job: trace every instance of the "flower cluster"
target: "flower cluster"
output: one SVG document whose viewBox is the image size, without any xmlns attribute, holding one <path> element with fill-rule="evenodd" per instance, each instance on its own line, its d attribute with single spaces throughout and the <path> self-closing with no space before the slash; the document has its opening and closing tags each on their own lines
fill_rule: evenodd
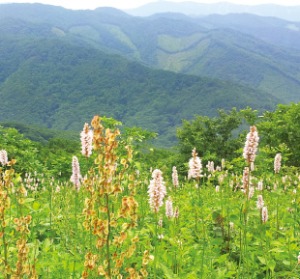
<svg viewBox="0 0 300 279">
<path fill-rule="evenodd" d="M 259 139 L 257 130 L 256 126 L 252 126 L 250 127 L 250 131 L 247 135 L 245 144 L 243 152 L 243 156 L 246 161 L 251 167 L 252 170 L 255 159 L 257 150 Z"/>
<path fill-rule="evenodd" d="M 250 199 L 254 196 L 255 188 L 252 186 L 249 187 L 248 195 L 248 199 Z"/>
<path fill-rule="evenodd" d="M 78 160 L 79 159 L 75 156 L 73 156 L 72 163 L 72 175 L 70 179 L 70 180 L 74 185 L 76 190 L 79 191 L 82 177 L 80 173 L 80 166 Z"/>
<path fill-rule="evenodd" d="M 262 222 L 265 223 L 268 221 L 268 210 L 266 206 L 265 205 L 262 209 L 261 214 Z"/>
<path fill-rule="evenodd" d="M 128 278 L 140 278 L 141 273 L 147 276 L 146 266 L 143 264 L 140 270 L 137 270 L 131 259 L 137 251 L 137 243 L 139 239 L 135 233 L 134 229 L 136 226 L 138 217 L 137 212 L 138 204 L 135 198 L 135 191 L 136 186 L 135 177 L 129 165 L 132 160 L 133 152 L 130 146 L 119 145 L 119 139 L 120 131 L 116 129 L 105 128 L 102 124 L 102 120 L 99 116 L 95 116 L 91 123 L 94 132 L 90 133 L 86 123 L 82 135 L 82 149 L 86 155 L 90 154 L 92 141 L 95 158 L 94 162 L 95 166 L 91 168 L 82 182 L 84 188 L 83 192 L 88 194 L 85 200 L 83 213 L 84 217 L 83 227 L 94 237 L 95 243 L 95 248 L 90 248 L 87 252 L 82 278 L 96 278 L 97 275 L 103 278 L 124 278 L 125 274 L 128 273 Z M 72 182 L 80 183 L 80 176 L 78 160 L 74 158 Z"/>
<path fill-rule="evenodd" d="M 171 197 L 169 197 L 166 202 L 166 217 L 170 219 L 170 218 L 174 217 L 173 204 Z"/>
<path fill-rule="evenodd" d="M 35 172 L 33 176 L 31 173 L 25 173 L 25 178 L 23 180 L 24 183 L 26 188 L 27 189 L 31 191 L 37 191 L 40 183 L 43 183 L 44 180 L 42 178 L 42 180 L 37 177 L 37 173 Z"/>
<path fill-rule="evenodd" d="M 274 171 L 275 173 L 279 173 L 281 167 L 281 163 L 282 157 L 280 153 L 277 153 L 274 159 Z"/>
<path fill-rule="evenodd" d="M 208 172 L 212 172 L 211 173 L 215 171 L 214 164 L 214 162 L 212 161 L 208 161 L 207 165 L 206 165 Z"/>
<path fill-rule="evenodd" d="M 178 188 L 179 185 L 178 174 L 177 170 L 175 166 L 173 166 L 172 171 L 172 182 L 174 187 L 177 188 Z"/>
<path fill-rule="evenodd" d="M 249 187 L 250 180 L 249 169 L 248 167 L 245 167 L 243 171 L 243 189 L 245 192 L 246 193 L 248 191 Z"/>
<path fill-rule="evenodd" d="M 152 179 L 150 182 L 148 189 L 149 199 L 149 203 L 152 210 L 156 213 L 160 210 L 159 209 L 163 204 L 163 200 L 166 194 L 166 189 L 164 181 L 162 176 L 162 172 L 158 169 L 155 169 L 152 174 Z"/>
<path fill-rule="evenodd" d="M 28 216 L 17 218 L 14 219 L 14 222 L 16 226 L 16 230 L 22 233 L 29 234 L 30 231 L 29 230 L 28 226 L 31 222 L 32 218 L 31 215 L 28 215 Z"/>
<path fill-rule="evenodd" d="M 201 159 L 196 155 L 198 155 L 195 148 L 194 148 L 192 152 L 192 157 L 189 161 L 189 168 L 188 175 L 188 179 L 194 178 L 196 179 L 200 179 L 202 172 L 202 166 Z"/>
<path fill-rule="evenodd" d="M 85 157 L 90 157 L 92 153 L 93 132 L 94 131 L 90 130 L 88 123 L 85 123 L 84 126 L 83 130 L 80 134 L 81 144 L 82 149 L 81 152 Z"/>
<path fill-rule="evenodd" d="M 259 182 L 258 180 L 257 186 L 257 190 L 262 191 L 263 189 L 263 182 L 261 179 Z"/>
<path fill-rule="evenodd" d="M 0 164 L 4 165 L 2 166 L 7 165 L 8 161 L 8 158 L 6 150 L 0 150 Z"/>
<path fill-rule="evenodd" d="M 262 195 L 258 195 L 257 199 L 257 203 L 255 204 L 257 204 L 257 208 L 260 209 L 262 209 L 264 207 L 264 203 L 263 196 Z"/>
</svg>

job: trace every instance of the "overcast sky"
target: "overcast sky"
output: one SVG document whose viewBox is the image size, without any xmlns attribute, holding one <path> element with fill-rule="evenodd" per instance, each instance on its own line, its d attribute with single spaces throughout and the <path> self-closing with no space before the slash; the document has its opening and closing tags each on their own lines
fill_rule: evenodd
<svg viewBox="0 0 300 279">
<path fill-rule="evenodd" d="M 0 0 L 0 3 L 41 3 L 53 5 L 58 6 L 62 6 L 69 9 L 94 9 L 98 7 L 102 7 L 104 6 L 109 7 L 113 7 L 121 9 L 129 9 L 141 6 L 147 3 L 158 1 L 156 0 L 37 0 L 33 1 L 29 0 L 28 1 L 24 0 L 11 0 L 13 1 L 5 0 Z M 204 3 L 229 2 L 239 4 L 250 5 L 254 5 L 270 3 L 282 5 L 289 5 L 291 6 L 296 5 L 300 5 L 300 0 L 190 0 L 188 1 Z M 175 2 L 184 2 L 184 0 L 169 0 Z M 164 0 L 157 0 L 162 1 Z"/>
</svg>

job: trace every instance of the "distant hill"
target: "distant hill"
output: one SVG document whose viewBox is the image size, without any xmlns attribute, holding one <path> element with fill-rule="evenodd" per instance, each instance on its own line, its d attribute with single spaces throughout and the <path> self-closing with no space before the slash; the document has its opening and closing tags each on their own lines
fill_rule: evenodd
<svg viewBox="0 0 300 279">
<path fill-rule="evenodd" d="M 103 115 L 121 120 L 125 125 L 142 127 L 160 133 L 160 144 L 165 146 L 174 143 L 176 126 L 180 125 L 182 119 L 190 119 L 194 114 L 215 115 L 218 108 L 230 109 L 234 107 L 241 108 L 248 106 L 262 110 L 267 109 L 273 109 L 274 105 L 281 101 L 271 96 L 247 87 L 223 81 L 180 74 L 159 70 L 153 70 L 135 62 L 130 62 L 118 56 L 106 54 L 98 50 L 81 46 L 76 46 L 58 39 L 39 39 L 7 38 L 0 43 L 1 56 L 0 61 L 1 68 L 0 91 L 1 104 L 0 117 L 0 122 L 10 121 L 41 125 L 54 129 L 81 130 L 85 121 L 89 123 L 94 114 Z"/>
<path fill-rule="evenodd" d="M 134 9 L 126 10 L 126 12 L 132 15 L 137 16 L 148 16 L 159 13 L 164 13 L 168 12 L 177 13 L 182 13 L 187 15 L 196 16 L 204 16 L 213 14 L 217 14 L 224 15 L 234 13 L 245 14 L 243 13 L 253 14 L 266 17 L 275 17 L 291 21 L 300 21 L 300 6 L 283 6 L 271 4 L 255 5 L 239 5 L 221 1 L 218 3 L 207 4 L 203 3 L 199 3 L 191 1 L 182 2 L 162 1 L 157 1 L 139 7 Z"/>
<path fill-rule="evenodd" d="M 181 124 L 182 119 L 190 119 L 196 114 L 212 116 L 221 108 L 228 110 L 233 107 L 242 108 L 248 106 L 261 110 L 272 110 L 277 103 L 300 102 L 300 56 L 295 38 L 295 48 L 288 44 L 285 48 L 274 36 L 267 36 L 267 31 L 254 32 L 263 26 L 270 29 L 272 25 L 279 33 L 284 33 L 285 23 L 298 27 L 297 23 L 289 23 L 282 20 L 246 15 L 238 26 L 239 15 L 195 17 L 171 13 L 154 15 L 150 17 L 135 17 L 118 10 L 110 8 L 103 8 L 92 11 L 74 11 L 52 6 L 37 4 L 1 4 L 0 9 L 0 93 L 2 107 L 0 111 L 0 122 L 10 121 L 41 125 L 54 129 L 81 130 L 84 122 L 89 122 L 94 115 L 98 114 L 116 118 L 129 126 L 138 126 L 160 133 L 159 144 L 166 146 L 175 142 L 175 128 Z M 294 31 L 287 36 L 294 37 Z"/>
<path fill-rule="evenodd" d="M 300 98 L 300 55 L 299 48 L 298 24 L 277 19 L 247 15 L 236 15 L 197 17 L 191 17 L 181 14 L 160 14 L 149 17 L 134 17 L 114 8 L 100 8 L 93 11 L 72 11 L 57 7 L 38 4 L 12 4 L 10 5 L 0 5 L 0 37 L 19 36 L 27 39 L 31 37 L 42 38 L 56 38 L 77 46 L 84 46 L 100 50 L 106 53 L 117 54 L 151 67 L 182 73 L 212 78 L 216 78 L 241 84 L 272 95 L 286 103 L 291 101 L 298 102 Z M 286 37 L 286 44 L 282 42 Z"/>
<path fill-rule="evenodd" d="M 294 49 L 296 50 L 300 50 L 300 22 L 292 22 L 280 19 L 273 17 L 263 17 L 251 14 L 230 14 L 226 15 L 209 15 L 204 17 L 200 17 L 194 18 L 196 22 L 209 28 L 217 29 L 221 28 L 232 29 L 238 31 L 242 33 L 247 34 L 271 44 L 290 50 Z"/>
</svg>

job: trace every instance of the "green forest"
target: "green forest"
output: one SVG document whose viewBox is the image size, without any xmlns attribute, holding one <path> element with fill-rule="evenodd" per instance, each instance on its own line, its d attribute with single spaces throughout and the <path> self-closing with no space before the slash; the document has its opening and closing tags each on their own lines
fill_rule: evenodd
<svg viewBox="0 0 300 279">
<path fill-rule="evenodd" d="M 3 107 L 0 113 L 1 121 L 20 122 L 24 124 L 33 124 L 59 130 L 80 131 L 82 124 L 97 114 L 115 118 L 129 127 L 137 126 L 159 134 L 158 143 L 161 147 L 174 145 L 176 133 L 176 127 L 181 124 L 181 119 L 190 119 L 196 114 L 214 116 L 218 108 L 230 109 L 234 107 L 240 109 L 247 105 L 261 111 L 273 109 L 279 101 L 276 97 L 248 87 L 231 83 L 231 82 L 152 69 L 115 55 L 111 55 L 85 47 L 73 46 L 65 42 L 50 39 L 40 40 L 21 40 L 11 39 L 0 42 L 0 48 L 5 59 L 0 74 L 0 96 L 2 100 Z M 12 47 L 14 51 L 14 56 L 9 54 Z"/>
</svg>

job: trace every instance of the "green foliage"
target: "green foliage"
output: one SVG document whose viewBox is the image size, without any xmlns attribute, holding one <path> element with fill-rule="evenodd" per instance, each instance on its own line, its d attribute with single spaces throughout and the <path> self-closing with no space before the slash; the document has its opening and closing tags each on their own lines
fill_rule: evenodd
<svg viewBox="0 0 300 279">
<path fill-rule="evenodd" d="M 297 258 L 299 251 L 298 243 L 299 235 L 299 195 L 293 191 L 300 189 L 293 182 L 298 179 L 294 172 L 289 174 L 285 183 L 281 183 L 281 176 L 255 177 L 256 181 L 263 178 L 266 185 L 277 183 L 277 189 L 267 189 L 267 185 L 262 191 L 255 191 L 254 197 L 248 200 L 241 191 L 233 191 L 240 181 L 234 179 L 234 173 L 216 172 L 208 179 L 202 178 L 198 190 L 193 181 L 180 180 L 180 188 L 173 188 L 170 176 L 164 176 L 167 187 L 167 194 L 172 197 L 173 207 L 179 207 L 179 218 L 166 218 L 164 205 L 158 214 L 154 214 L 149 207 L 147 190 L 150 175 L 143 173 L 134 181 L 137 200 L 139 204 L 137 228 L 138 236 L 137 250 L 130 259 L 130 263 L 137 268 L 145 249 L 149 250 L 150 257 L 147 268 L 148 278 L 250 278 L 297 277 L 299 273 Z M 99 254 L 94 246 L 95 235 L 86 233 L 83 227 L 84 215 L 82 214 L 87 197 L 84 187 L 77 193 L 69 183 L 61 183 L 61 181 L 44 179 L 39 185 L 39 191 L 33 191 L 27 188 L 27 197 L 23 198 L 20 204 L 13 194 L 6 227 L 9 262 L 13 269 L 17 259 L 16 241 L 20 237 L 12 218 L 29 215 L 33 218 L 29 226 L 30 232 L 27 239 L 29 258 L 26 264 L 34 265 L 38 276 L 52 278 L 79 278 L 84 269 L 85 255 L 90 248 L 99 258 L 105 256 L 103 253 Z M 256 208 L 257 195 L 262 194 L 269 213 L 269 220 L 265 223 L 261 222 L 260 210 Z M 221 181 L 219 193 L 215 189 L 215 181 Z M 244 219 L 243 207 L 247 202 L 247 219 Z M 117 249 L 118 253 L 129 244 L 125 242 Z M 2 264 L 0 279 L 5 278 Z M 18 190 L 21 182 L 15 182 L 15 186 Z M 0 239 L 0 250 L 4 247 Z M 162 226 L 157 225 L 160 217 Z M 89 278 L 94 278 L 92 274 Z"/>
<path fill-rule="evenodd" d="M 21 57 L 14 48 L 14 56 L 8 57 L 12 48 L 5 47 L 7 38 L 21 38 L 23 47 L 31 40 L 35 40 L 55 38 L 80 47 L 84 46 L 110 53 L 115 53 L 153 67 L 176 72 L 219 79 L 245 85 L 262 91 L 276 97 L 277 102 L 299 101 L 299 54 L 292 48 L 297 36 L 286 32 L 288 23 L 278 22 L 273 18 L 250 19 L 250 23 L 244 23 L 249 21 L 249 16 L 232 15 L 225 17 L 193 18 L 176 14 L 163 14 L 147 18 L 133 17 L 115 9 L 104 8 L 93 11 L 84 11 L 76 12 L 56 7 L 36 5 L 2 5 L 0 10 L 1 18 L 0 24 L 2 39 L 1 53 L 6 56 L 3 62 L 1 60 L 0 80 L 4 80 L 19 67 L 14 62 L 21 63 Z M 288 43 L 288 48 L 281 49 L 283 40 Z M 276 28 L 275 32 L 269 32 L 264 28 Z M 272 44 L 267 43 L 273 36 L 278 38 L 271 40 Z M 286 36 L 286 40 L 281 39 Z"/>
<path fill-rule="evenodd" d="M 300 167 L 299 159 L 300 153 L 299 143 L 300 141 L 300 104 L 291 103 L 290 105 L 278 105 L 275 111 L 271 112 L 265 112 L 262 117 L 258 125 L 258 128 L 260 132 L 261 140 L 261 145 L 265 147 L 266 151 L 273 157 L 278 153 L 282 153 L 284 157 L 284 161 L 287 165 Z"/>
<path fill-rule="evenodd" d="M 19 162 L 27 169 L 30 160 L 36 156 L 34 164 L 30 167 L 48 171 L 54 178 L 39 171 L 24 175 L 24 179 L 20 179 L 21 173 L 12 172 L 12 165 L 0 167 L 0 191 L 5 215 L 0 215 L 0 257 L 4 265 L 0 265 L 0 278 L 8 278 L 5 267 L 10 265 L 12 274 L 17 272 L 15 266 L 20 255 L 17 244 L 19 239 L 25 239 L 28 250 L 26 262 L 39 277 L 58 278 L 80 278 L 84 270 L 92 266 L 89 279 L 99 276 L 96 270 L 102 262 L 110 261 L 113 267 L 116 261 L 115 255 L 122 255 L 122 251 L 128 251 L 124 264 L 148 273 L 144 278 L 297 278 L 299 271 L 298 257 L 299 251 L 299 178 L 296 168 L 286 166 L 276 175 L 270 167 L 272 154 L 265 151 L 268 147 L 265 142 L 271 143 L 284 154 L 287 148 L 277 136 L 285 135 L 284 129 L 269 140 L 265 138 L 264 121 L 268 128 L 275 126 L 280 117 L 289 122 L 289 131 L 296 132 L 298 123 L 291 129 L 295 122 L 290 121 L 297 117 L 299 108 L 295 103 L 288 106 L 279 106 L 268 119 L 255 117 L 257 112 L 248 108 L 240 111 L 233 109 L 229 112 L 219 111 L 219 118 L 197 118 L 201 133 L 213 137 L 213 132 L 224 136 L 224 143 L 218 138 L 217 144 L 225 145 L 238 136 L 237 127 L 247 121 L 260 127 L 262 155 L 258 153 L 255 171 L 251 172 L 251 187 L 255 188 L 253 198 L 247 195 L 247 190 L 241 191 L 242 172 L 244 161 L 241 150 L 237 150 L 236 157 L 221 171 L 209 172 L 203 167 L 204 176 L 196 181 L 186 179 L 187 170 L 176 164 L 180 162 L 176 150 L 161 150 L 150 146 L 148 142 L 154 135 L 138 128 L 126 129 L 126 135 L 119 136 L 118 152 L 114 152 L 103 143 L 111 143 L 98 134 L 100 152 L 84 159 L 79 153 L 78 145 L 66 139 L 52 138 L 45 145 L 37 144 L 25 138 L 14 129 L 1 127 L 0 148 L 16 154 L 17 163 L 13 166 L 15 170 L 22 171 Z M 162 169 L 167 193 L 158 213 L 151 212 L 148 189 L 151 177 L 149 167 Z M 105 239 L 106 243 L 114 243 L 109 248 L 102 246 L 104 253 L 95 246 L 95 240 L 108 232 L 99 224 L 96 231 L 85 231 L 83 224 L 88 227 L 94 223 L 84 222 L 84 214 L 98 218 L 106 216 L 112 220 L 108 233 L 113 237 Z M 116 236 L 129 224 L 121 213 L 119 206 L 126 212 L 130 207 L 115 191 L 122 191 L 128 198 L 134 195 L 138 204 L 134 232 L 125 228 L 127 234 L 124 241 Z M 57 173 L 71 167 L 68 157 L 71 153 L 77 154 L 81 165 L 81 174 L 86 177 L 80 190 L 76 191 L 69 181 L 70 173 Z M 17 230 L 16 219 L 30 215 L 31 219 L 26 236 Z M 259 195 L 262 195 L 269 214 L 268 220 L 264 223 L 256 202 Z M 179 208 L 179 216 L 166 217 L 165 204 L 168 197 L 172 200 L 174 210 Z M 173 187 L 171 173 L 172 166 L 177 166 L 181 174 L 178 188 Z M 127 159 L 123 157 L 130 141 L 137 149 Z M 111 204 L 103 198 L 102 182 L 115 190 L 103 195 L 110 198 Z M 105 126 L 113 128 L 121 123 L 104 117 Z M 207 149 L 206 158 L 214 153 L 216 161 L 220 160 L 216 149 Z M 87 261 L 88 250 L 96 257 L 95 263 Z M 105 172 L 114 171 L 116 166 L 117 172 L 113 179 Z M 129 273 L 129 269 L 121 268 L 122 274 Z M 259 182 L 263 183 L 262 191 L 257 189 Z M 111 132 L 105 132 L 107 139 L 111 139 Z M 33 154 L 22 153 L 23 147 Z M 47 168 L 41 163 L 40 158 L 47 162 Z M 110 156 L 118 160 L 118 164 L 110 160 Z M 243 132 L 239 143 L 246 138 Z M 292 158 L 283 156 L 286 162 Z M 102 166 L 101 160 L 108 160 Z M 8 193 L 11 202 L 6 201 Z M 94 207 L 87 208 L 93 202 Z M 105 173 L 98 176 L 97 172 Z"/>
<path fill-rule="evenodd" d="M 226 82 L 156 70 L 152 70 L 136 63 L 130 62 L 116 56 L 110 56 L 102 52 L 84 47 L 73 46 L 63 41 L 51 39 L 37 39 L 25 42 L 17 37 L 1 41 L 4 57 L 9 55 L 8 50 L 13 47 L 16 53 L 9 63 L 9 67 L 14 66 L 14 71 L 6 68 L 4 82 L 0 83 L 0 94 L 3 104 L 3 108 L 0 113 L 2 121 L 30 123 L 58 130 L 80 131 L 83 124 L 94 115 L 99 114 L 117 119 L 129 127 L 137 126 L 158 133 L 157 145 L 166 147 L 174 145 L 176 140 L 175 135 L 176 127 L 180 125 L 181 119 L 188 119 L 197 113 L 211 116 L 216 114 L 216 110 L 220 108 L 230 109 L 232 107 L 242 108 L 246 105 L 262 110 L 271 109 L 274 103 L 272 99 L 252 89 Z M 39 139 L 40 135 L 35 132 L 31 138 Z"/>
<path fill-rule="evenodd" d="M 176 15 L 170 16 L 159 16 L 147 19 L 135 18 L 114 9 L 98 9 L 94 11 L 81 11 L 76 13 L 55 7 L 36 5 L 2 5 L 0 11 L 3 17 L 0 23 L 1 32 L 0 49 L 2 54 L 0 74 L 0 95 L 3 107 L 0 113 L 0 121 L 11 121 L 36 124 L 57 129 L 79 131 L 82 124 L 96 114 L 112 117 L 131 127 L 137 126 L 159 134 L 155 144 L 165 148 L 174 145 L 176 129 L 181 123 L 182 119 L 190 119 L 196 114 L 208 116 L 217 116 L 217 109 L 230 110 L 233 106 L 239 109 L 249 106 L 259 110 L 272 110 L 276 103 L 298 98 L 298 86 L 294 72 L 297 72 L 297 57 L 289 54 L 284 55 L 271 47 L 248 37 L 240 38 L 241 34 L 226 30 L 209 30 L 190 19 Z M 112 52 L 137 59 L 145 64 L 158 67 L 160 65 L 170 70 L 202 75 L 199 77 L 175 74 L 170 72 L 153 70 L 111 54 Z M 220 77 L 223 81 L 204 78 L 205 77 Z M 31 138 L 41 140 L 36 132 Z M 282 89 L 284 84 L 289 84 L 288 90 Z M 47 14 L 47 21 L 40 15 Z M 230 80 L 243 85 L 226 82 Z M 253 55 L 253 49 L 260 54 Z"/>
<path fill-rule="evenodd" d="M 184 155 L 186 159 L 190 157 L 192 148 L 196 148 L 200 156 L 204 158 L 205 161 L 212 160 L 220 160 L 220 158 L 224 158 L 231 160 L 236 156 L 236 152 L 243 146 L 243 139 L 237 135 L 241 131 L 241 127 L 244 122 L 253 122 L 256 117 L 257 111 L 254 111 L 249 108 L 238 111 L 235 107 L 231 111 L 227 112 L 223 110 L 219 110 L 219 116 L 210 118 L 206 116 L 197 116 L 191 121 L 184 120 L 182 127 L 177 130 L 177 134 L 179 141 L 180 153 Z"/>
<path fill-rule="evenodd" d="M 57 135 L 54 131 L 43 129 L 44 133 L 39 133 L 38 141 L 41 139 L 42 143 L 33 141 L 27 138 L 22 134 L 13 128 L 5 128 L 0 126 L 0 149 L 6 150 L 9 155 L 9 158 L 17 160 L 16 171 L 24 176 L 29 173 L 35 173 L 33 172 L 44 173 L 46 177 L 54 175 L 68 180 L 72 174 L 70 169 L 72 156 L 74 153 L 79 154 L 80 150 L 80 145 L 79 140 L 75 141 L 67 138 L 69 133 L 65 133 L 65 138 L 59 138 L 53 137 Z M 25 133 L 27 137 L 31 137 L 32 131 L 35 132 L 34 128 L 32 129 L 27 125 Z M 45 136 L 47 136 L 49 140 L 45 141 Z M 61 131 L 58 135 L 62 135 Z M 84 163 L 83 166 L 85 168 Z"/>
<path fill-rule="evenodd" d="M 25 172 L 32 172 L 36 171 L 40 172 L 44 169 L 41 163 L 38 159 L 38 153 L 40 145 L 31 141 L 23 136 L 24 135 L 19 134 L 17 130 L 12 128 L 4 128 L 0 126 L 0 148 L 6 150 L 9 155 L 9 159 L 13 159 L 17 160 L 18 164 L 16 168 L 17 172 L 25 174 Z"/>
<path fill-rule="evenodd" d="M 78 133 L 71 131 L 65 131 L 49 129 L 42 126 L 29 125 L 24 123 L 16 122 L 3 122 L 0 124 L 4 127 L 15 128 L 19 133 L 25 135 L 23 136 L 35 142 L 38 142 L 44 144 L 55 138 L 59 138 L 71 140 L 77 140 L 78 138 Z"/>
</svg>

